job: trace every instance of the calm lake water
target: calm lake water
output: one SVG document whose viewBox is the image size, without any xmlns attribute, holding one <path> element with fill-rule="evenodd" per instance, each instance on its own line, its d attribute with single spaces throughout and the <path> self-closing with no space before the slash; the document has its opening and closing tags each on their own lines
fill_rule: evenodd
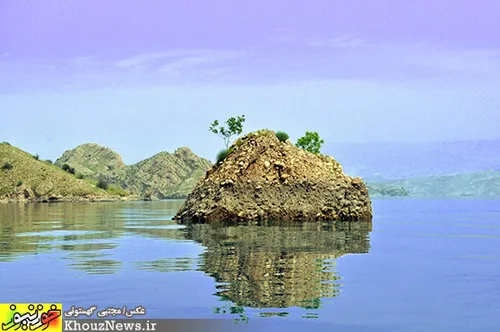
<svg viewBox="0 0 500 332">
<path fill-rule="evenodd" d="M 228 318 L 246 326 L 267 327 L 271 330 L 312 331 L 500 331 L 500 201 L 464 199 L 449 200 L 397 199 L 374 199 L 373 204 L 374 218 L 372 223 L 338 223 L 330 226 L 318 224 L 214 227 L 203 225 L 185 228 L 169 220 L 179 208 L 183 201 L 76 204 L 0 204 L 0 303 L 61 302 L 65 311 L 73 305 L 86 308 L 96 305 L 100 308 L 143 305 L 147 310 L 146 318 Z"/>
</svg>

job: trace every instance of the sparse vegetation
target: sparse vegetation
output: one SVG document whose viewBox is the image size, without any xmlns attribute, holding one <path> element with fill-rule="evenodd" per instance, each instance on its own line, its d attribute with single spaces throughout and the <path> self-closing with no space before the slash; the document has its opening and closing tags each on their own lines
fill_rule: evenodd
<svg viewBox="0 0 500 332">
<path fill-rule="evenodd" d="M 52 160 L 48 159 L 44 161 L 47 163 L 52 164 L 53 164 Z"/>
<path fill-rule="evenodd" d="M 219 122 L 220 121 L 216 120 L 210 125 L 209 130 L 220 137 L 223 138 L 226 149 L 228 149 L 230 144 L 230 140 L 232 136 L 241 134 L 243 127 L 243 122 L 245 122 L 245 116 L 243 115 L 236 118 L 234 117 L 229 118 L 226 122 L 227 128 L 223 126 L 219 126 Z"/>
<path fill-rule="evenodd" d="M 79 181 L 73 176 L 62 170 L 61 168 L 42 161 L 35 160 L 32 155 L 15 147 L 4 144 L 0 144 L 0 156 L 2 156 L 2 160 L 0 164 L 0 172 L 4 173 L 0 178 L 0 199 L 4 199 L 5 195 L 9 195 L 11 199 L 25 198 L 26 193 L 21 190 L 22 187 L 28 189 L 29 195 L 28 200 L 36 199 L 38 197 L 60 196 L 65 197 L 75 197 L 93 195 L 100 197 L 107 196 L 102 191 L 96 188 L 94 183 L 83 181 Z M 11 171 L 2 170 L 1 168 L 9 169 L 12 165 Z M 4 165 L 5 162 L 11 166 Z"/>
<path fill-rule="evenodd" d="M 75 174 L 75 170 L 74 168 L 69 166 L 68 164 L 64 164 L 61 168 L 65 171 L 71 174 Z"/>
<path fill-rule="evenodd" d="M 302 148 L 309 152 L 317 154 L 320 152 L 321 146 L 324 142 L 319 136 L 320 135 L 316 132 L 312 132 L 306 131 L 306 134 L 300 138 L 298 140 L 296 144 L 297 147 Z"/>
<path fill-rule="evenodd" d="M 279 131 L 275 133 L 277 138 L 282 142 L 286 142 L 289 138 L 289 135 L 286 133 L 282 131 Z"/>
<path fill-rule="evenodd" d="M 84 179 L 85 178 L 83 174 L 79 173 L 75 176 L 79 179 Z"/>
<path fill-rule="evenodd" d="M 2 170 L 10 170 L 14 167 L 13 166 L 11 163 L 7 162 L 5 162 L 2 166 Z"/>
<path fill-rule="evenodd" d="M 109 186 L 108 182 L 102 179 L 100 179 L 96 185 L 96 187 L 100 188 L 104 190 L 108 190 Z"/>
<path fill-rule="evenodd" d="M 106 188 L 107 192 L 113 195 L 117 195 L 122 197 L 130 195 L 130 193 L 119 185 L 109 185 L 107 189 Z"/>
<path fill-rule="evenodd" d="M 225 150 L 221 150 L 217 155 L 216 160 L 217 158 L 217 163 L 223 162 L 222 161 L 229 155 L 230 151 L 227 149 L 223 149 Z"/>
<path fill-rule="evenodd" d="M 34 159 L 39 160 L 39 155 L 37 154 L 33 156 Z"/>
</svg>

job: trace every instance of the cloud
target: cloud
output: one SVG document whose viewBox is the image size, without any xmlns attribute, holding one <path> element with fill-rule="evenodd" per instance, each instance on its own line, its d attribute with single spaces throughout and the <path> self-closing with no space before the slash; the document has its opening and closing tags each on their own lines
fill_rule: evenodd
<svg viewBox="0 0 500 332">
<path fill-rule="evenodd" d="M 184 69 L 188 69 L 199 65 L 211 63 L 217 63 L 232 59 L 239 58 L 245 54 L 242 52 L 233 52 L 229 51 L 225 52 L 217 52 L 211 51 L 209 52 L 200 52 L 193 56 L 188 56 L 180 57 L 174 60 L 164 63 L 159 67 L 158 72 L 163 73 L 178 74 L 180 70 Z"/>
<path fill-rule="evenodd" d="M 182 58 L 163 65 L 159 68 L 158 72 L 169 73 L 177 73 L 180 69 L 197 65 L 205 63 L 210 62 L 210 58 L 206 57 L 185 57 L 187 58 Z"/>
<path fill-rule="evenodd" d="M 167 52 L 158 52 L 156 53 L 151 53 L 141 54 L 126 58 L 121 59 L 114 62 L 114 67 L 121 68 L 128 68 L 142 66 L 148 64 L 157 60 L 161 60 L 167 58 L 171 56 L 171 54 Z"/>
<path fill-rule="evenodd" d="M 82 68 L 94 67 L 102 65 L 102 62 L 97 60 L 94 58 L 90 56 L 83 56 L 81 57 L 77 57 L 70 60 L 69 61 L 69 65 L 73 67 Z"/>
<path fill-rule="evenodd" d="M 113 65 L 116 68 L 131 69 L 135 69 L 139 68 L 143 69 L 147 67 L 158 66 L 160 67 L 159 71 L 161 72 L 168 71 L 175 67 L 185 67 L 191 65 L 196 65 L 201 63 L 226 60 L 235 58 L 241 56 L 246 53 L 239 51 L 217 51 L 200 49 L 202 50 L 174 50 L 166 52 L 161 52 L 141 54 L 115 61 Z M 169 60 L 166 64 L 165 60 Z"/>
</svg>

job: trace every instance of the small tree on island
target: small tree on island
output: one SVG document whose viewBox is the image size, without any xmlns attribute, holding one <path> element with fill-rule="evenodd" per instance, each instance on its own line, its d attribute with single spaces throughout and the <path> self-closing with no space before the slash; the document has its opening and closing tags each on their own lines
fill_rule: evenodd
<svg viewBox="0 0 500 332">
<path fill-rule="evenodd" d="M 296 146 L 304 149 L 307 151 L 317 154 L 320 152 L 321 145 L 325 142 L 322 140 L 317 132 L 312 132 L 306 131 L 306 134 L 297 140 Z"/>
<path fill-rule="evenodd" d="M 236 118 L 234 117 L 229 118 L 226 122 L 227 128 L 223 126 L 219 126 L 219 121 L 215 120 L 210 126 L 209 130 L 220 137 L 223 138 L 226 149 L 228 149 L 231 142 L 230 140 L 232 136 L 241 134 L 243 127 L 243 123 L 245 120 L 245 116 L 243 115 Z"/>
</svg>

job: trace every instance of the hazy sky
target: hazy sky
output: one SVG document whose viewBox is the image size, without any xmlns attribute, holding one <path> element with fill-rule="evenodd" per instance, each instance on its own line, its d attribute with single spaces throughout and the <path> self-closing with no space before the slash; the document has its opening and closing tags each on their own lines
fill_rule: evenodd
<svg viewBox="0 0 500 332">
<path fill-rule="evenodd" d="M 500 138 L 500 2 L 496 0 L 389 1 L 373 0 L 262 1 L 216 0 L 206 1 L 42 0 L 0 0 L 0 141 L 7 141 L 45 159 L 56 159 L 65 150 L 86 142 L 95 142 L 110 147 L 120 153 L 128 165 L 164 150 L 172 152 L 179 146 L 189 146 L 194 152 L 212 160 L 223 145 L 222 140 L 207 131 L 211 121 L 246 114 L 245 132 L 263 128 L 286 130 L 294 141 L 307 130 L 318 131 L 330 147 L 336 142 L 427 141 L 492 138 Z"/>
</svg>

